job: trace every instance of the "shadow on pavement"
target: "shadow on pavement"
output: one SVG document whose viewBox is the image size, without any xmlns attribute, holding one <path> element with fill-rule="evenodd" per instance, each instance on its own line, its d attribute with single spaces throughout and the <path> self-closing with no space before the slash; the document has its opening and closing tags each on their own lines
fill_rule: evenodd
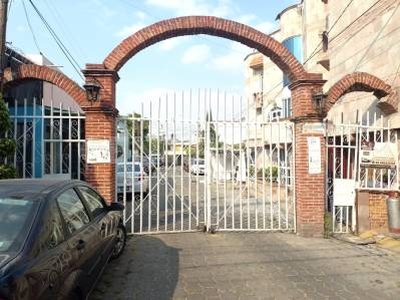
<svg viewBox="0 0 400 300">
<path fill-rule="evenodd" d="M 90 300 L 103 299 L 172 299 L 177 284 L 179 273 L 179 249 L 170 247 L 156 237 L 152 236 L 133 236 L 128 239 L 127 246 L 124 253 L 119 259 L 109 262 L 98 282 L 91 295 Z"/>
</svg>

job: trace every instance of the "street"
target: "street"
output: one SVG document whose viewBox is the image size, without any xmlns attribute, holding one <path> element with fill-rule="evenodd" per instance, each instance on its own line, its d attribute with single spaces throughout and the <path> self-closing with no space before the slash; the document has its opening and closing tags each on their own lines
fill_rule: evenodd
<svg viewBox="0 0 400 300">
<path fill-rule="evenodd" d="M 150 190 L 148 194 L 134 201 L 124 201 L 126 208 L 124 212 L 128 232 L 135 233 L 173 232 L 194 231 L 201 229 L 206 222 L 206 214 L 209 213 L 212 226 L 219 230 L 292 230 L 294 225 L 294 204 L 292 192 L 284 185 L 279 185 L 266 182 L 261 183 L 256 181 L 236 182 L 232 180 L 209 180 L 205 175 L 194 175 L 183 170 L 179 166 L 168 170 L 153 171 L 149 176 L 149 182 Z"/>
<path fill-rule="evenodd" d="M 304 238 L 288 233 L 219 233 L 215 234 L 195 233 L 134 236 L 130 237 L 125 253 L 117 260 L 109 263 L 91 296 L 90 300 L 111 299 L 258 299 L 391 299 L 397 299 L 400 292 L 400 256 L 386 252 L 373 246 L 359 246 L 332 239 Z"/>
</svg>

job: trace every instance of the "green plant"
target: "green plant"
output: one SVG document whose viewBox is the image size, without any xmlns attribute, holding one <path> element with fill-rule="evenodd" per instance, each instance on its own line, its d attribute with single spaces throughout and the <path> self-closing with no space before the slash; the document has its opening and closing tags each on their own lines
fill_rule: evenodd
<svg viewBox="0 0 400 300">
<path fill-rule="evenodd" d="M 264 170 L 264 176 L 266 181 L 270 181 L 274 182 L 278 180 L 277 179 L 279 175 L 279 171 L 278 167 L 274 166 L 270 166 L 272 167 L 266 167 Z M 257 176 L 261 177 L 263 176 L 262 174 L 262 170 L 259 170 L 259 175 Z"/>
<path fill-rule="evenodd" d="M 11 128 L 11 121 L 10 121 L 8 109 L 4 102 L 2 95 L 0 93 L 0 179 L 12 178 L 16 178 L 16 172 L 15 167 L 11 164 L 12 158 L 15 152 L 16 148 L 16 141 L 7 137 L 7 133 Z"/>
<path fill-rule="evenodd" d="M 333 232 L 332 213 L 327 211 L 324 215 L 324 238 L 329 238 L 333 233 Z"/>
</svg>

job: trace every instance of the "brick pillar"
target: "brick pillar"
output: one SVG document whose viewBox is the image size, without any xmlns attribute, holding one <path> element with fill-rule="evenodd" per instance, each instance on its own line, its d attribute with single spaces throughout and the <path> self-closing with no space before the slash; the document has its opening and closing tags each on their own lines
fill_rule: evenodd
<svg viewBox="0 0 400 300">
<path fill-rule="evenodd" d="M 82 107 L 86 114 L 85 127 L 86 149 L 86 157 L 85 180 L 96 188 L 102 195 L 108 203 L 115 201 L 115 173 L 116 121 L 118 113 L 116 109 L 115 90 L 115 85 L 119 78 L 116 72 L 111 70 L 107 70 L 102 64 L 87 64 L 86 68 L 83 72 L 87 82 L 93 82 L 93 78 L 101 86 L 99 99 L 96 101 L 87 101 Z M 104 143 L 109 145 L 109 161 L 92 162 L 88 161 L 88 150 L 88 143 L 94 144 L 99 143 Z"/>
<path fill-rule="evenodd" d="M 326 157 L 327 153 L 326 149 L 324 132 L 322 124 L 322 117 L 314 110 L 312 102 L 312 95 L 317 91 L 322 91 L 322 86 L 325 81 L 321 80 L 321 77 L 310 73 L 311 80 L 300 80 L 291 84 L 289 88 L 292 92 L 293 113 L 295 125 L 295 185 L 297 225 L 297 233 L 302 236 L 314 236 L 319 237 L 323 235 L 324 229 L 325 195 L 325 179 Z M 319 143 L 320 153 L 315 152 L 318 147 Z M 313 161 L 310 162 L 310 156 Z"/>
</svg>

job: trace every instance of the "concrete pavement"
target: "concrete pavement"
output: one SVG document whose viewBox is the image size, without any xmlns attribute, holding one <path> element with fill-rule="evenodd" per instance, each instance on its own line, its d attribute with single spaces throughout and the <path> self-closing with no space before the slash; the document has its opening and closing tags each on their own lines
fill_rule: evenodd
<svg viewBox="0 0 400 300">
<path fill-rule="evenodd" d="M 399 299 L 400 291 L 400 253 L 387 251 L 374 245 L 357 245 L 334 239 L 303 238 L 287 233 L 219 233 L 215 234 L 195 233 L 182 233 L 146 236 L 130 236 L 125 253 L 118 260 L 110 262 L 92 294 L 91 300 L 104 299 L 267 299 Z"/>
</svg>

